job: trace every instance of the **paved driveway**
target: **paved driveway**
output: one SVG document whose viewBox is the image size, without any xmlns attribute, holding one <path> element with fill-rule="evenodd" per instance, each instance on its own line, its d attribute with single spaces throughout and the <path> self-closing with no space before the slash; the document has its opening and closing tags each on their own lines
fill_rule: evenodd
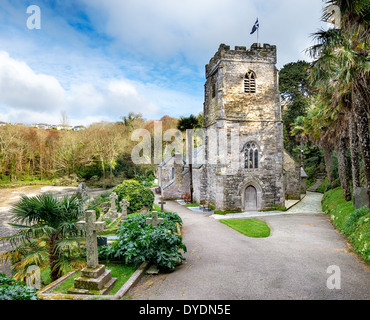
<svg viewBox="0 0 370 320">
<path fill-rule="evenodd" d="M 271 237 L 258 239 L 247 237 L 228 227 L 205 213 L 194 212 L 172 201 L 167 201 L 166 210 L 178 212 L 184 223 L 184 241 L 187 247 L 186 261 L 173 272 L 155 276 L 145 275 L 134 289 L 129 294 L 132 299 L 180 300 L 185 299 L 195 300 L 200 299 L 238 300 L 255 299 L 370 299 L 370 269 L 354 255 L 350 251 L 344 239 L 332 226 L 327 216 L 319 213 L 308 213 L 290 212 L 286 214 L 273 215 L 265 214 L 260 216 L 271 228 Z M 340 268 L 340 289 L 329 289 L 326 284 L 331 274 L 327 273 L 328 267 L 334 265 Z M 303 205 L 307 207 L 308 197 Z M 297 205 L 294 210 L 300 207 Z"/>
</svg>

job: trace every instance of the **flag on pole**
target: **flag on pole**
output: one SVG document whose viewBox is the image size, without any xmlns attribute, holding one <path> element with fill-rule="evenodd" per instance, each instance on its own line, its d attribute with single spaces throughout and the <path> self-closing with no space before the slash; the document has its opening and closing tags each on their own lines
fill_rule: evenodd
<svg viewBox="0 0 370 320">
<path fill-rule="evenodd" d="M 250 34 L 252 34 L 257 30 L 259 29 L 259 26 L 258 17 L 254 25 Z"/>
</svg>

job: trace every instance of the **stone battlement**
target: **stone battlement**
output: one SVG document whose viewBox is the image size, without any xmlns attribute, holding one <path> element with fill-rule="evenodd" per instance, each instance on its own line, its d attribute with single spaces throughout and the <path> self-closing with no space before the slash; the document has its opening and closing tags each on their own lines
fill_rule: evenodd
<svg viewBox="0 0 370 320">
<path fill-rule="evenodd" d="M 208 77 L 214 70 L 216 66 L 220 60 L 234 60 L 258 63 L 259 62 L 274 64 L 276 64 L 277 58 L 277 51 L 275 45 L 264 44 L 262 45 L 255 43 L 248 49 L 244 46 L 235 46 L 234 50 L 230 49 L 230 46 L 224 44 L 220 44 L 218 50 L 205 67 L 206 71 L 206 77 Z"/>
</svg>

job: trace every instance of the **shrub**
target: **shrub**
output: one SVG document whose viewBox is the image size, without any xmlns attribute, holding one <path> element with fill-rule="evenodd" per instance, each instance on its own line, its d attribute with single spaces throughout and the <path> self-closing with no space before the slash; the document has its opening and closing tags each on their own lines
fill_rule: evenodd
<svg viewBox="0 0 370 320">
<path fill-rule="evenodd" d="M 164 223 L 156 228 L 151 225 L 146 224 L 146 219 L 149 215 L 139 214 L 130 215 L 122 224 L 120 228 L 117 232 L 119 239 L 111 248 L 99 248 L 99 258 L 123 260 L 127 264 L 138 264 L 147 261 L 154 264 L 159 268 L 166 271 L 174 268 L 185 259 L 180 252 L 180 248 L 186 253 L 186 247 L 182 241 L 182 237 L 172 233 L 177 232 L 176 222 L 181 223 L 181 218 L 175 213 L 164 212 L 166 213 L 159 213 L 158 216 L 164 218 Z"/>
<path fill-rule="evenodd" d="M 118 197 L 118 204 L 124 197 L 130 202 L 130 206 L 126 209 L 128 213 L 132 213 L 138 211 L 143 207 L 152 208 L 154 201 L 154 193 L 149 189 L 144 186 L 137 181 L 133 180 L 124 181 L 113 189 L 113 192 L 117 193 Z"/>
<path fill-rule="evenodd" d="M 0 300 L 41 300 L 37 296 L 36 289 L 26 286 L 25 282 L 16 282 L 13 278 L 9 278 L 4 274 L 0 273 Z"/>
</svg>

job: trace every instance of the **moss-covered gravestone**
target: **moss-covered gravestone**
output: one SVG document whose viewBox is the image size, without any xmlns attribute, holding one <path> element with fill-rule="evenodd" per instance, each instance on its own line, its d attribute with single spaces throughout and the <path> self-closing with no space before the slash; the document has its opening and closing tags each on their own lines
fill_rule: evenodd
<svg viewBox="0 0 370 320">
<path fill-rule="evenodd" d="M 98 265 L 97 235 L 96 231 L 103 231 L 105 228 L 105 222 L 96 222 L 95 210 L 88 210 L 85 214 L 85 221 L 79 221 L 77 224 L 77 228 L 86 232 L 86 243 L 87 263 L 87 267 L 81 270 L 81 275 L 74 280 L 74 286 L 68 290 L 68 293 L 81 294 L 103 295 L 108 293 L 114 285 L 117 279 L 118 278 L 112 278 L 111 270 L 105 270 L 105 265 Z"/>
</svg>

